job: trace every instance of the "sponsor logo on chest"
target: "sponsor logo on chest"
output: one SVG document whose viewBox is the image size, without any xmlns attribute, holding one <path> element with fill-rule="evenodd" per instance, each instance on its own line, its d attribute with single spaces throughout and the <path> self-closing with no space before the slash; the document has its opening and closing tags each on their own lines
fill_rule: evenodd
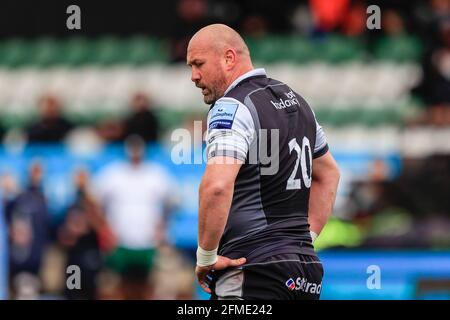
<svg viewBox="0 0 450 320">
<path fill-rule="evenodd" d="M 275 101 L 270 101 L 275 108 L 281 110 L 279 109 L 284 109 L 295 105 L 299 105 L 299 102 L 292 90 L 288 92 L 283 93 L 286 95 L 287 99 L 280 98 L 279 100 Z"/>
</svg>

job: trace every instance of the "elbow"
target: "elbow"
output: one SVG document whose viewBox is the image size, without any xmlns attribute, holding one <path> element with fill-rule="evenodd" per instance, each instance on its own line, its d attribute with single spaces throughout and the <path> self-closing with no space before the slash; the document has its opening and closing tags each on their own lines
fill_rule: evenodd
<svg viewBox="0 0 450 320">
<path fill-rule="evenodd" d="M 215 182 L 207 181 L 202 181 L 200 185 L 200 187 L 199 191 L 200 195 L 210 198 L 215 198 L 220 197 L 226 194 L 229 190 L 229 186 L 225 183 L 221 181 L 213 181 Z"/>
<path fill-rule="evenodd" d="M 339 182 L 341 177 L 341 173 L 339 168 L 336 163 L 333 170 L 333 175 L 336 182 L 336 186 Z"/>
</svg>

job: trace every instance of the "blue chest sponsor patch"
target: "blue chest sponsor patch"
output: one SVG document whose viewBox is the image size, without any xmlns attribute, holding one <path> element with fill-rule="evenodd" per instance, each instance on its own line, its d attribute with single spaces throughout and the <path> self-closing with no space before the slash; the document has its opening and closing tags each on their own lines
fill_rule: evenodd
<svg viewBox="0 0 450 320">
<path fill-rule="evenodd" d="M 231 129 L 237 109 L 239 104 L 227 103 L 220 103 L 215 105 L 211 112 L 210 122 L 209 125 L 209 129 Z"/>
</svg>

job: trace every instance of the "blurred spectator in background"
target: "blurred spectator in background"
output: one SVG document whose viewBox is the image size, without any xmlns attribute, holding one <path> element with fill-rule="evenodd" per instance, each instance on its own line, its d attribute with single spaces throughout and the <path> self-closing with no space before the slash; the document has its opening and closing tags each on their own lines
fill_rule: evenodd
<svg viewBox="0 0 450 320">
<path fill-rule="evenodd" d="M 98 123 L 96 127 L 98 135 L 102 138 L 104 142 L 109 143 L 114 143 L 123 141 L 124 130 L 124 126 L 121 120 L 114 117 L 110 117 L 112 118 L 107 118 L 102 120 Z"/>
<path fill-rule="evenodd" d="M 386 34 L 394 37 L 397 35 L 401 35 L 405 33 L 405 29 L 404 20 L 400 14 L 400 13 L 395 10 L 391 9 L 390 9 L 383 11 L 382 20 L 382 32 Z"/>
<path fill-rule="evenodd" d="M 157 165 L 144 162 L 145 142 L 138 136 L 130 136 L 125 143 L 126 152 L 128 157 L 128 163 L 114 163 L 107 167 L 100 173 L 95 182 L 95 191 L 113 231 L 117 238 L 117 247 L 107 258 L 106 262 L 109 267 L 121 276 L 121 289 L 122 297 L 126 299 L 143 299 L 151 297 L 152 287 L 148 278 L 153 267 L 158 245 L 165 241 L 164 236 L 166 215 L 173 205 L 175 192 L 171 179 L 164 169 Z"/>
<path fill-rule="evenodd" d="M 369 6 L 362 1 L 353 1 L 353 2 L 346 13 L 341 27 L 341 31 L 344 35 L 351 36 L 359 36 L 363 34 L 367 29 L 366 24 L 367 18 L 366 9 Z"/>
<path fill-rule="evenodd" d="M 208 19 L 208 0 L 176 0 L 176 16 L 173 20 L 175 25 L 173 37 L 173 41 L 171 50 L 172 52 L 172 62 L 185 62 L 185 54 L 190 36 L 197 28 L 205 23 Z"/>
<path fill-rule="evenodd" d="M 73 128 L 73 124 L 62 116 L 60 103 L 55 96 L 48 95 L 41 98 L 39 102 L 39 119 L 30 125 L 26 130 L 29 142 L 58 142 L 64 139 L 69 131 Z"/>
<path fill-rule="evenodd" d="M 263 16 L 259 15 L 250 15 L 245 18 L 242 24 L 242 31 L 245 35 L 256 38 L 266 36 L 268 31 L 267 25 L 267 21 Z"/>
<path fill-rule="evenodd" d="M 434 0 L 430 1 L 432 12 L 432 19 L 437 22 L 448 19 L 450 16 L 450 0 Z"/>
<path fill-rule="evenodd" d="M 341 0 L 330 1 L 324 0 L 311 0 L 309 1 L 312 14 L 314 18 L 316 26 L 316 31 L 320 33 L 325 32 L 339 31 L 345 35 L 356 36 L 363 34 L 366 29 L 366 18 L 367 20 L 366 11 L 367 5 L 361 1 Z"/>
<path fill-rule="evenodd" d="M 184 59 L 185 52 L 186 52 L 189 40 L 189 37 L 185 36 L 181 36 L 177 39 L 172 39 L 171 44 L 170 50 L 171 50 L 170 54 L 171 58 L 171 62 L 176 63 L 180 63 L 185 60 Z"/>
<path fill-rule="evenodd" d="M 4 140 L 3 139 L 5 135 L 6 131 L 2 123 L 0 123 L 0 142 Z"/>
<path fill-rule="evenodd" d="M 6 300 L 8 297 L 8 270 L 7 266 L 8 256 L 7 231 L 6 227 L 4 211 L 4 205 L 3 201 L 0 201 L 0 300 Z M 0 184 L 0 199 L 3 199 L 2 189 Z"/>
<path fill-rule="evenodd" d="M 450 244 L 448 213 L 450 209 L 450 202 L 448 196 L 448 182 L 450 178 L 450 157 L 446 155 L 435 155 L 420 159 L 404 159 L 400 175 L 394 178 L 388 179 L 387 168 L 378 160 L 374 162 L 371 171 L 370 180 L 354 182 L 350 193 L 346 210 L 354 216 L 353 221 L 357 222 L 363 228 L 364 241 L 361 245 L 373 248 L 448 248 Z"/>
<path fill-rule="evenodd" d="M 446 19 L 442 19 L 439 24 L 438 41 L 429 53 L 425 57 L 423 64 L 423 79 L 416 91 L 424 100 L 428 104 L 427 121 L 431 124 L 444 126 L 450 124 L 450 15 Z"/>
<path fill-rule="evenodd" d="M 13 174 L 9 173 L 5 173 L 1 175 L 0 180 L 0 188 L 2 192 L 2 199 L 4 203 L 5 201 L 6 208 L 8 208 L 13 204 L 13 200 L 16 198 L 20 191 L 17 179 L 16 178 Z"/>
<path fill-rule="evenodd" d="M 176 6 L 177 12 L 179 16 L 184 22 L 189 23 L 197 23 L 202 20 L 206 18 L 208 10 L 208 5 L 207 0 L 178 0 Z"/>
<path fill-rule="evenodd" d="M 89 186 L 89 175 L 87 171 L 80 169 L 75 174 L 75 184 L 77 192 L 76 200 L 69 208 L 65 217 L 65 221 L 60 228 L 58 234 L 59 243 L 67 250 L 67 266 L 76 265 L 82 270 L 81 275 L 81 289 L 77 290 L 70 290 L 66 287 L 65 294 L 68 299 L 84 299 L 91 300 L 96 299 L 96 278 L 102 266 L 102 259 L 100 248 L 108 250 L 115 246 L 115 240 L 108 227 L 103 215 L 100 214 L 95 202 L 90 193 Z"/>
<path fill-rule="evenodd" d="M 130 105 L 131 113 L 125 121 L 125 138 L 131 135 L 136 135 L 142 138 L 145 142 L 152 143 L 156 142 L 158 140 L 159 126 L 158 120 L 154 113 L 151 101 L 145 94 L 141 93 L 136 93 L 133 97 Z"/>
<path fill-rule="evenodd" d="M 40 272 L 43 256 L 47 241 L 49 226 L 49 216 L 46 199 L 41 189 L 42 174 L 43 174 L 40 162 L 36 162 L 30 165 L 29 174 L 29 186 L 7 205 L 6 213 L 7 223 L 9 227 L 9 238 L 10 248 L 9 252 L 10 260 L 10 279 L 12 287 L 13 296 L 18 299 L 26 298 L 33 299 L 38 299 L 41 285 Z"/>
<path fill-rule="evenodd" d="M 337 27 L 343 20 L 348 9 L 350 5 L 350 0 L 337 0 L 332 2 L 325 0 L 309 0 L 310 7 L 316 23 L 316 27 L 318 31 L 327 32 L 331 31 Z"/>
</svg>

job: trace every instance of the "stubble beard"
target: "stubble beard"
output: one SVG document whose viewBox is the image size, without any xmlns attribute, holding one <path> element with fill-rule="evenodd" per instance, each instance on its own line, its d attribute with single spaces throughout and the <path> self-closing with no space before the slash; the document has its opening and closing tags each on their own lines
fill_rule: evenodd
<svg viewBox="0 0 450 320">
<path fill-rule="evenodd" d="M 226 88 L 226 82 L 224 74 L 222 74 L 218 79 L 211 84 L 208 88 L 209 93 L 205 95 L 204 96 L 204 102 L 209 105 L 212 104 L 223 96 Z"/>
</svg>

